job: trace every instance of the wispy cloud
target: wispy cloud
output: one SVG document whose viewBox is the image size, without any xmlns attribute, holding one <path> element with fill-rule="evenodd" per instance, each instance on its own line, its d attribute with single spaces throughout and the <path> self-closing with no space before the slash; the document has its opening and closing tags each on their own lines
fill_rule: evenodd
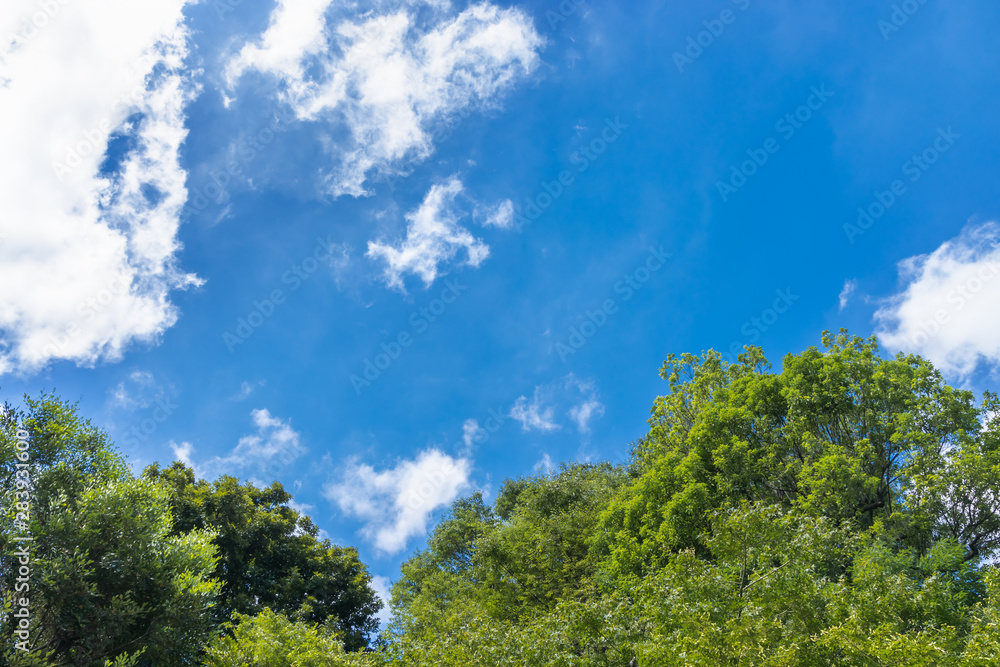
<svg viewBox="0 0 1000 667">
<path fill-rule="evenodd" d="M 540 472 L 547 474 L 553 471 L 556 467 L 551 456 L 546 452 L 541 459 L 534 465 L 534 470 Z"/>
<path fill-rule="evenodd" d="M 292 428 L 290 421 L 273 416 L 267 409 L 256 409 L 251 412 L 251 418 L 256 429 L 254 433 L 241 437 L 234 448 L 226 456 L 216 456 L 198 465 L 191 460 L 195 449 L 189 443 L 171 444 L 177 457 L 194 467 L 199 476 L 210 479 L 226 474 L 237 476 L 256 474 L 270 474 L 287 466 L 303 455 L 307 449 L 301 444 L 300 434 Z"/>
<path fill-rule="evenodd" d="M 488 227 L 492 226 L 502 229 L 509 229 L 513 227 L 515 210 L 513 203 L 510 199 L 506 199 L 492 207 L 486 207 L 476 212 L 484 218 L 482 224 Z"/>
<path fill-rule="evenodd" d="M 330 263 L 335 283 L 337 286 L 338 290 L 343 290 L 348 285 L 348 272 L 351 266 L 351 255 L 352 249 L 350 245 L 344 243 L 340 244 L 332 244 L 330 250 Z"/>
<path fill-rule="evenodd" d="M 454 177 L 444 183 L 433 185 L 422 203 L 414 210 L 406 214 L 406 237 L 395 243 L 380 241 L 369 242 L 367 256 L 385 264 L 383 274 L 388 286 L 404 290 L 403 275 L 414 274 L 420 277 L 426 285 L 431 285 L 441 272 L 441 265 L 452 260 L 463 249 L 466 253 L 466 264 L 477 267 L 489 256 L 489 247 L 458 223 L 461 217 L 455 205 L 455 198 L 464 190 L 461 182 Z"/>
<path fill-rule="evenodd" d="M 477 436 L 483 431 L 476 419 L 467 419 L 463 424 L 463 444 L 465 452 L 471 452 Z"/>
<path fill-rule="evenodd" d="M 570 418 L 580 434 L 589 433 L 591 421 L 604 415 L 605 407 L 598 399 L 596 383 L 591 380 L 581 380 L 571 373 L 557 382 L 536 387 L 530 400 L 525 396 L 519 397 L 512 408 L 509 416 L 521 423 L 523 433 L 535 430 L 543 432 L 553 432 L 561 429 L 561 425 L 556 420 L 556 414 L 564 414 Z"/>
<path fill-rule="evenodd" d="M 261 380 L 254 383 L 251 383 L 247 381 L 243 381 L 241 384 L 240 390 L 229 399 L 237 402 L 245 400 L 251 396 L 256 390 L 256 389 L 265 385 L 265 380 Z"/>
<path fill-rule="evenodd" d="M 151 371 L 137 370 L 130 373 L 128 378 L 119 382 L 114 388 L 109 391 L 109 399 L 111 404 L 116 407 L 127 409 L 146 408 L 153 404 L 155 400 L 156 381 Z"/>
<path fill-rule="evenodd" d="M 305 96 L 304 68 L 306 59 L 327 49 L 325 14 L 332 0 L 278 0 L 271 14 L 268 27 L 257 42 L 244 44 L 238 55 L 227 65 L 227 76 L 231 82 L 250 69 L 273 73 L 288 81 L 299 83 L 299 87 L 288 94 L 296 96 Z"/>
<path fill-rule="evenodd" d="M 544 387 L 540 386 L 535 388 L 531 401 L 525 396 L 520 396 L 515 403 L 509 414 L 511 418 L 521 423 L 523 433 L 533 430 L 548 432 L 559 430 L 560 426 L 554 422 L 555 407 L 545 404 L 549 394 Z"/>
<path fill-rule="evenodd" d="M 266 409 L 252 410 L 251 417 L 257 429 L 256 433 L 241 437 L 228 460 L 242 467 L 254 465 L 263 466 L 274 464 L 288 464 L 305 452 L 300 442 L 300 435 L 291 427 L 290 422 L 275 417 Z"/>
<path fill-rule="evenodd" d="M 598 399 L 596 383 L 591 380 L 581 380 L 571 373 L 566 378 L 567 389 L 576 390 L 580 396 L 579 402 L 574 405 L 569 409 L 568 414 L 576 425 L 579 433 L 589 433 L 591 420 L 603 416 L 606 408 Z"/>
<path fill-rule="evenodd" d="M 843 311 L 848 304 L 856 289 L 858 280 L 852 279 L 845 281 L 845 282 L 839 296 L 839 310 Z"/>
<path fill-rule="evenodd" d="M 589 399 L 571 408 L 568 414 L 576 424 L 577 428 L 580 433 L 590 433 L 589 424 L 592 418 L 603 416 L 604 412 L 604 405 L 595 399 Z"/>
</svg>

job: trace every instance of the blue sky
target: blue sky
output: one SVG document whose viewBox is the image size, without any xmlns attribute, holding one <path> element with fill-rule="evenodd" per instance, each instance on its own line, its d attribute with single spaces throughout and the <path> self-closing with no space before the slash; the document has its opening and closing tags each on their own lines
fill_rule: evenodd
<svg viewBox="0 0 1000 667">
<path fill-rule="evenodd" d="M 666 354 L 760 344 L 777 367 L 782 355 L 816 345 L 824 329 L 879 335 L 889 351 L 919 352 L 935 361 L 951 382 L 978 390 L 994 387 L 1000 356 L 1000 229 L 997 29 L 1000 10 L 994 3 L 717 1 L 676 7 L 676 3 L 524 2 L 513 4 L 384 0 L 344 6 L 324 0 L 156 0 L 140 9 L 124 2 L 16 0 L 1 11 L 0 108 L 3 142 L 0 228 L 0 384 L 7 399 L 54 389 L 108 431 L 137 468 L 182 457 L 204 475 L 282 482 L 334 542 L 355 545 L 384 585 L 452 499 L 476 489 L 493 494 L 504 480 L 571 460 L 619 460 L 644 432 L 652 400 L 666 389 L 657 372 Z"/>
</svg>

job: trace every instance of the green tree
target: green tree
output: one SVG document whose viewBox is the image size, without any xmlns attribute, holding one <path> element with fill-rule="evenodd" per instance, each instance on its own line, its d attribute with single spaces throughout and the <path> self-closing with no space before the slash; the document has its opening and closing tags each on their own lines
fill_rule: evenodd
<svg viewBox="0 0 1000 667">
<path fill-rule="evenodd" d="M 478 664 L 500 664 L 500 655 L 522 655 L 512 649 L 529 626 L 542 633 L 557 632 L 552 624 L 531 625 L 531 619 L 547 619 L 562 604 L 563 612 L 574 603 L 588 609 L 596 590 L 592 579 L 597 567 L 590 557 L 589 541 L 602 509 L 625 478 L 624 471 L 608 464 L 580 464 L 566 466 L 554 473 L 506 481 L 492 508 L 485 504 L 480 493 L 457 501 L 431 534 L 427 548 L 403 564 L 401 577 L 392 588 L 393 616 L 389 642 L 403 641 L 405 659 L 419 662 L 417 655 L 434 655 L 446 646 L 463 645 Z M 480 654 L 473 643 L 486 632 L 497 647 L 497 653 Z"/>
<path fill-rule="evenodd" d="M 300 621 L 294 621 L 265 607 L 257 616 L 234 615 L 235 625 L 231 627 L 231 633 L 221 635 L 207 647 L 203 665 L 207 667 L 347 667 L 364 664 L 345 653 L 338 635 L 329 627 L 319 626 Z"/>
<path fill-rule="evenodd" d="M 842 335 L 824 335 L 825 353 L 813 347 L 800 354 L 786 356 L 781 373 L 773 374 L 758 348 L 749 348 L 736 364 L 726 364 L 716 352 L 668 358 L 660 373 L 670 384 L 670 394 L 655 400 L 650 431 L 635 454 L 636 479 L 622 489 L 604 513 L 594 546 L 606 559 L 606 571 L 613 577 L 633 583 L 668 560 L 672 554 L 687 548 L 706 557 L 711 513 L 749 501 L 770 503 L 864 529 L 883 519 L 902 543 L 925 551 L 942 532 L 964 544 L 969 559 L 976 559 L 996 551 L 1000 532 L 996 487 L 998 464 L 995 421 L 984 431 L 982 421 L 996 401 L 991 397 L 978 409 L 970 392 L 950 388 L 928 362 L 916 356 L 882 357 L 876 341 Z"/>
<path fill-rule="evenodd" d="M 636 593 L 641 615 L 649 625 L 635 649 L 640 665 L 764 665 L 780 667 L 823 665 L 955 665 L 969 637 L 977 602 L 983 599 L 982 573 L 964 561 L 964 547 L 944 539 L 922 556 L 909 549 L 897 550 L 891 537 L 879 523 L 859 534 L 824 517 L 813 517 L 772 504 L 746 503 L 742 508 L 716 514 L 705 540 L 714 557 L 701 559 L 691 550 L 672 554 L 663 568 L 647 577 Z"/>
<path fill-rule="evenodd" d="M 4 554 L 12 552 L 14 498 L 18 431 L 27 436 L 30 501 L 31 570 L 28 591 L 21 592 L 31 601 L 30 656 L 12 649 L 13 619 L 8 612 L 3 620 L 6 655 L 15 664 L 31 664 L 34 655 L 47 665 L 103 666 L 106 661 L 121 665 L 191 665 L 214 627 L 210 611 L 219 587 L 209 577 L 215 565 L 211 534 L 202 530 L 172 536 L 167 490 L 147 480 L 133 479 L 125 462 L 113 450 L 105 433 L 79 417 L 75 406 L 43 394 L 39 399 L 27 398 L 24 412 L 5 405 L 0 430 L 0 473 L 7 516 L 0 534 Z M 0 580 L 6 602 L 15 586 L 15 560 L 4 557 Z"/>
<path fill-rule="evenodd" d="M 214 532 L 219 559 L 214 575 L 222 584 L 215 618 L 221 623 L 227 622 L 234 613 L 255 616 L 267 608 L 310 623 L 330 623 L 338 629 L 347 650 L 354 651 L 365 648 L 369 634 L 377 628 L 376 615 L 382 605 L 371 586 L 371 577 L 355 549 L 330 545 L 330 541 L 317 539 L 318 529 L 309 518 L 288 506 L 292 498 L 277 481 L 265 489 L 225 475 L 212 483 L 196 479 L 192 469 L 176 461 L 170 467 L 148 466 L 143 477 L 162 483 L 169 489 L 174 535 L 183 535 L 195 530 L 207 529 Z"/>
<path fill-rule="evenodd" d="M 625 480 L 624 471 L 609 464 L 568 464 L 552 474 L 505 483 L 496 500 L 495 511 L 499 519 L 495 529 L 487 533 L 476 543 L 478 574 L 489 594 L 485 601 L 492 614 L 498 617 L 514 617 L 551 610 L 559 600 L 584 599 L 591 595 L 595 563 L 591 557 L 589 544 L 601 513 L 616 490 Z"/>
</svg>

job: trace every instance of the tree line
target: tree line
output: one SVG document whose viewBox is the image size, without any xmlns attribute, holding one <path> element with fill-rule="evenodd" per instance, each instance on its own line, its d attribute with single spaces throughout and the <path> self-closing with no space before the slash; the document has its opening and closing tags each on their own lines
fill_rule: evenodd
<svg viewBox="0 0 1000 667">
<path fill-rule="evenodd" d="M 391 623 L 377 633 L 379 603 L 358 552 L 320 540 L 310 519 L 289 507 L 290 496 L 277 482 L 264 490 L 228 477 L 206 482 L 181 463 L 133 475 L 103 433 L 78 415 L 74 407 L 49 395 L 4 410 L 1 423 L 5 508 L 15 507 L 17 430 L 28 431 L 32 457 L 31 651 L 15 650 L 17 619 L 10 615 L 17 563 L 5 556 L 2 567 L 4 659 L 8 665 L 165 665 L 345 667 L 441 666 L 560 667 L 943 665 L 978 667 L 1000 664 L 1000 577 L 994 564 L 1000 543 L 1000 400 L 948 385 L 928 361 L 912 355 L 887 356 L 873 339 L 824 333 L 821 346 L 786 356 L 774 371 L 759 348 L 749 347 L 731 364 L 714 351 L 668 357 L 660 370 L 667 391 L 654 401 L 648 428 L 625 465 L 569 463 L 550 473 L 507 480 L 491 503 L 478 493 L 456 501 L 428 536 L 426 545 L 405 562 L 391 592 Z M 14 517 L 11 509 L 1 537 L 6 555 L 13 545 Z"/>
</svg>

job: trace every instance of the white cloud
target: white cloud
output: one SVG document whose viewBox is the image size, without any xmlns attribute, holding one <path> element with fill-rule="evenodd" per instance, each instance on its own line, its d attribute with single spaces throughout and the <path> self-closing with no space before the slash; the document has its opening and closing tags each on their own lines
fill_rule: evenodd
<svg viewBox="0 0 1000 667">
<path fill-rule="evenodd" d="M 486 210 L 485 215 L 486 217 L 482 224 L 485 226 L 493 226 L 502 229 L 509 229 L 513 226 L 515 209 L 513 203 L 510 199 L 506 199 L 495 206 Z"/>
<path fill-rule="evenodd" d="M 287 501 L 286 505 L 300 514 L 308 516 L 315 510 L 315 506 L 311 504 L 297 502 L 293 499 Z"/>
<path fill-rule="evenodd" d="M 391 619 L 391 611 L 390 607 L 391 595 L 391 581 L 386 577 L 377 575 L 372 577 L 371 585 L 376 594 L 383 603 L 383 607 L 377 615 L 381 626 L 386 626 Z"/>
<path fill-rule="evenodd" d="M 273 416 L 267 409 L 256 409 L 251 412 L 251 417 L 256 429 L 255 433 L 241 437 L 236 446 L 228 455 L 221 457 L 217 456 L 198 466 L 194 466 L 199 476 L 209 480 L 224 474 L 237 476 L 248 471 L 267 473 L 290 464 L 304 454 L 306 450 L 300 440 L 300 434 L 291 427 L 290 421 Z M 265 486 L 268 484 L 252 478 L 259 485 Z M 187 450 L 189 457 L 192 450 Z"/>
<path fill-rule="evenodd" d="M 580 433 L 590 433 L 589 423 L 592 418 L 603 416 L 604 412 L 604 405 L 595 399 L 589 399 L 571 408 L 568 414 L 571 418 L 575 422 Z"/>
<path fill-rule="evenodd" d="M 340 244 L 331 244 L 330 251 L 330 262 L 334 280 L 338 290 L 343 290 L 348 284 L 347 276 L 351 263 L 351 255 L 352 247 L 345 243 Z"/>
<path fill-rule="evenodd" d="M 469 418 L 463 424 L 463 437 L 464 451 L 471 452 L 476 437 L 482 430 L 479 425 L 478 420 Z"/>
<path fill-rule="evenodd" d="M 288 82 L 297 82 L 299 87 L 289 93 L 295 97 L 306 96 L 304 76 L 304 59 L 321 51 L 326 47 L 325 33 L 326 29 L 325 13 L 332 0 L 278 0 L 270 18 L 268 27 L 257 44 L 245 44 L 238 55 L 227 66 L 227 77 L 231 82 L 248 69 L 255 69 L 276 74 Z"/>
<path fill-rule="evenodd" d="M 378 550 L 387 554 L 396 554 L 403 550 L 410 538 L 426 534 L 432 512 L 448 505 L 468 488 L 472 462 L 467 458 L 453 458 L 436 449 L 421 451 L 415 460 L 401 460 L 396 467 L 378 472 L 370 465 L 353 463 L 347 466 L 340 481 L 327 485 L 323 494 L 338 506 L 343 513 L 366 521 L 361 534 L 373 543 Z"/>
<path fill-rule="evenodd" d="M 966 228 L 960 236 L 945 243 L 930 254 L 908 258 L 898 264 L 904 288 L 877 311 L 878 335 L 885 345 L 891 349 L 920 354 L 946 373 L 961 377 L 970 376 L 982 362 L 1000 365 L 1000 283 L 1000 226 L 992 222 Z"/>
<path fill-rule="evenodd" d="M 274 462 L 285 464 L 289 463 L 305 452 L 300 443 L 300 434 L 291 428 L 290 422 L 272 416 L 267 409 L 252 410 L 251 415 L 258 433 L 241 437 L 230 458 L 244 465 L 269 463 Z"/>
<path fill-rule="evenodd" d="M 34 372 L 55 360 L 71 360 L 84 365 L 118 358 L 133 341 L 153 341 L 178 318 L 170 299 L 171 291 L 199 284 L 198 279 L 177 270 L 179 214 L 186 200 L 185 175 L 177 157 L 186 135 L 184 109 L 195 90 L 183 67 L 188 48 L 182 13 L 186 0 L 141 3 L 128 0 L 75 0 L 69 4 L 57 3 L 51 17 L 35 30 L 25 29 L 42 10 L 34 0 L 6 0 L 0 18 L 0 35 L 14 34 L 14 40 L 0 45 L 0 144 L 5 148 L 0 156 L 0 233 L 6 237 L 0 247 L 0 284 L 7 285 L 0 296 L 0 372 Z M 102 169 L 111 132 L 130 136 L 128 152 Z"/>
<path fill-rule="evenodd" d="M 566 379 L 567 389 L 576 388 L 583 397 L 582 401 L 570 408 L 568 414 L 577 426 L 578 432 L 583 433 L 590 433 L 590 420 L 604 416 L 605 407 L 597 398 L 597 390 L 594 381 L 582 381 L 578 379 L 571 373 Z"/>
<path fill-rule="evenodd" d="M 421 205 L 405 215 L 407 223 L 406 236 L 396 244 L 381 242 L 369 242 L 367 256 L 386 263 L 383 274 L 388 286 L 403 289 L 403 275 L 409 273 L 418 275 L 426 285 L 431 285 L 440 273 L 439 265 L 453 259 L 460 250 L 464 249 L 467 254 L 466 263 L 476 268 L 489 256 L 489 247 L 458 223 L 461 216 L 455 205 L 455 199 L 462 191 L 462 183 L 456 178 L 452 178 L 445 183 L 432 186 Z"/>
<path fill-rule="evenodd" d="M 326 13 L 330 10 L 330 0 L 279 0 L 267 30 L 257 43 L 245 45 L 227 68 L 231 85 L 249 69 L 272 75 L 280 81 L 282 102 L 291 105 L 299 119 L 321 121 L 332 125 L 326 140 L 335 163 L 326 177 L 325 190 L 333 197 L 370 195 L 365 183 L 372 171 L 384 176 L 405 174 L 404 163 L 412 164 L 431 155 L 433 127 L 470 108 L 495 106 L 504 92 L 537 68 L 542 40 L 527 15 L 516 9 L 505 9 L 486 3 L 475 4 L 455 15 L 448 2 L 391 2 L 398 9 L 378 15 L 369 13 L 358 22 L 343 20 L 327 31 Z"/>
<path fill-rule="evenodd" d="M 596 384 L 591 380 L 581 380 L 571 373 L 558 381 L 547 385 L 536 386 L 531 401 L 525 396 L 518 397 L 508 416 L 521 423 L 523 433 L 533 430 L 544 432 L 551 432 L 561 429 L 561 425 L 555 420 L 555 413 L 566 414 L 575 424 L 579 433 L 589 433 L 591 420 L 603 416 L 606 407 L 598 400 Z"/>
<path fill-rule="evenodd" d="M 845 282 L 839 296 L 839 310 L 843 311 L 848 304 L 856 289 L 857 285 L 857 279 L 850 279 Z"/>
<path fill-rule="evenodd" d="M 556 431 L 561 427 L 553 421 L 554 415 L 554 407 L 550 405 L 544 405 L 548 393 L 540 386 L 535 389 L 532 400 L 529 402 L 526 396 L 520 396 L 516 401 L 509 414 L 511 418 L 521 423 L 522 431 L 527 432 L 534 429 L 545 432 Z"/>
<path fill-rule="evenodd" d="M 192 444 L 188 442 L 183 442 L 179 445 L 172 441 L 168 444 L 172 449 L 175 460 L 179 461 L 192 468 L 195 468 L 192 458 L 194 452 L 194 448 Z"/>
<path fill-rule="evenodd" d="M 534 470 L 547 474 L 552 472 L 556 467 L 551 457 L 548 453 L 545 453 L 541 459 L 534 465 Z"/>
<path fill-rule="evenodd" d="M 261 380 L 254 383 L 251 383 L 247 381 L 242 382 L 239 392 L 229 399 L 238 402 L 246 399 L 252 395 L 256 390 L 256 389 L 265 385 L 265 380 Z"/>
</svg>

